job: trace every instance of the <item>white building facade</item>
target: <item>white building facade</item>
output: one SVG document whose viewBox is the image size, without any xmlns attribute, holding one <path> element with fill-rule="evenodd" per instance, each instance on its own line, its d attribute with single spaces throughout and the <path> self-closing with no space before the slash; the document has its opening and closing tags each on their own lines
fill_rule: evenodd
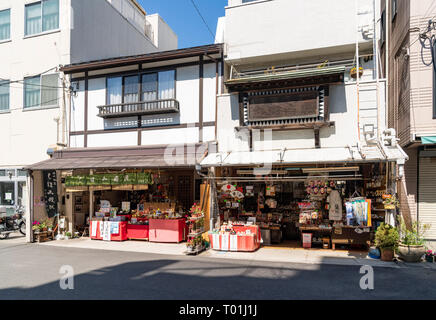
<svg viewBox="0 0 436 320">
<path fill-rule="evenodd" d="M 354 163 L 391 162 L 390 168 L 396 170 L 404 165 L 408 156 L 397 146 L 393 131 L 388 129 L 385 108 L 386 79 L 380 71 L 379 41 L 381 36 L 379 1 L 367 0 L 360 1 L 338 0 L 289 1 L 285 0 L 229 0 L 225 17 L 219 19 L 216 40 L 225 42 L 225 93 L 218 96 L 217 143 L 218 152 L 210 155 L 201 163 L 203 167 L 263 168 L 270 169 L 274 166 L 311 165 L 317 167 L 336 165 L 346 166 Z M 388 185 L 394 185 L 395 176 Z M 357 69 L 362 74 L 358 78 Z"/>
<path fill-rule="evenodd" d="M 12 208 L 16 205 L 25 205 L 28 200 L 26 187 L 26 173 L 21 169 L 31 164 L 49 158 L 47 153 L 68 144 L 69 120 L 68 122 L 69 81 L 60 74 L 59 66 L 115 56 L 121 56 L 175 49 L 177 48 L 177 37 L 169 27 L 157 14 L 148 16 L 142 7 L 134 0 L 40 0 L 1 0 L 0 5 L 0 131 L 2 137 L 0 159 L 0 207 Z"/>
</svg>

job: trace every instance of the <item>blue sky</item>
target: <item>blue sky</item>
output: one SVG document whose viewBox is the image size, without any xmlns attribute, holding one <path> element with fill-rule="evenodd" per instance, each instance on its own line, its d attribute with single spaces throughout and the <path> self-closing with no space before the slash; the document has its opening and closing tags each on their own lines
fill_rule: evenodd
<svg viewBox="0 0 436 320">
<path fill-rule="evenodd" d="M 178 36 L 179 44 L 179 48 L 183 48 L 208 44 L 214 43 L 214 39 L 196 11 L 190 0 L 138 0 L 148 14 L 159 13 L 161 16 L 175 32 Z M 194 0 L 213 33 L 215 34 L 217 21 L 218 17 L 225 16 L 224 8 L 227 4 L 228 0 Z"/>
</svg>

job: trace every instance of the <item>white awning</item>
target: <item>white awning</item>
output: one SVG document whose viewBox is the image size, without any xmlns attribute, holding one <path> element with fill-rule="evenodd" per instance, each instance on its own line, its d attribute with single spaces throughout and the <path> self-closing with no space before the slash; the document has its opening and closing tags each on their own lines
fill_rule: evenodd
<svg viewBox="0 0 436 320">
<path fill-rule="evenodd" d="M 225 153 L 217 153 L 209 154 L 201 163 L 201 167 L 238 166 L 255 166 L 267 164 L 278 165 L 300 164 L 321 163 L 358 163 L 388 161 L 395 161 L 402 165 L 408 159 L 408 155 L 398 146 L 392 147 L 365 146 L 359 150 L 357 147 L 343 148 L 300 149 L 288 150 L 252 151 L 241 151 Z"/>
</svg>

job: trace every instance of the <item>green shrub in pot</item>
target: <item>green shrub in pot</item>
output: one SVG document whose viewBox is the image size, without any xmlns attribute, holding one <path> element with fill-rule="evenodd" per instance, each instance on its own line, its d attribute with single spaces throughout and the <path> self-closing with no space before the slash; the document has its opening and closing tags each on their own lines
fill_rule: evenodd
<svg viewBox="0 0 436 320">
<path fill-rule="evenodd" d="M 403 260 L 407 262 L 420 262 L 425 254 L 426 250 L 425 245 L 425 234 L 429 229 L 431 225 L 425 224 L 418 224 L 417 222 L 413 222 L 410 228 L 407 228 L 403 218 L 401 218 L 400 223 L 400 242 L 398 247 L 398 251 L 399 257 Z"/>
<path fill-rule="evenodd" d="M 381 260 L 386 261 L 392 261 L 394 256 L 394 250 L 398 247 L 399 239 L 399 234 L 397 229 L 389 224 L 383 223 L 378 228 L 375 236 L 375 240 L 376 246 L 380 248 L 381 254 Z"/>
</svg>

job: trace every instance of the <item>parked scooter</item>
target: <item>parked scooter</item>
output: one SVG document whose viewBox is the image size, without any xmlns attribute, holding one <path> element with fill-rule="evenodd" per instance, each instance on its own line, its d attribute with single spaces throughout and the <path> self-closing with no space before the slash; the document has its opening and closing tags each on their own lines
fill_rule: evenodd
<svg viewBox="0 0 436 320">
<path fill-rule="evenodd" d="M 6 212 L 0 212 L 0 240 L 7 239 L 10 235 L 12 233 L 19 231 L 22 235 L 26 235 L 26 224 L 24 210 L 25 209 L 21 206 L 15 208 L 15 214 L 9 217 Z"/>
</svg>

